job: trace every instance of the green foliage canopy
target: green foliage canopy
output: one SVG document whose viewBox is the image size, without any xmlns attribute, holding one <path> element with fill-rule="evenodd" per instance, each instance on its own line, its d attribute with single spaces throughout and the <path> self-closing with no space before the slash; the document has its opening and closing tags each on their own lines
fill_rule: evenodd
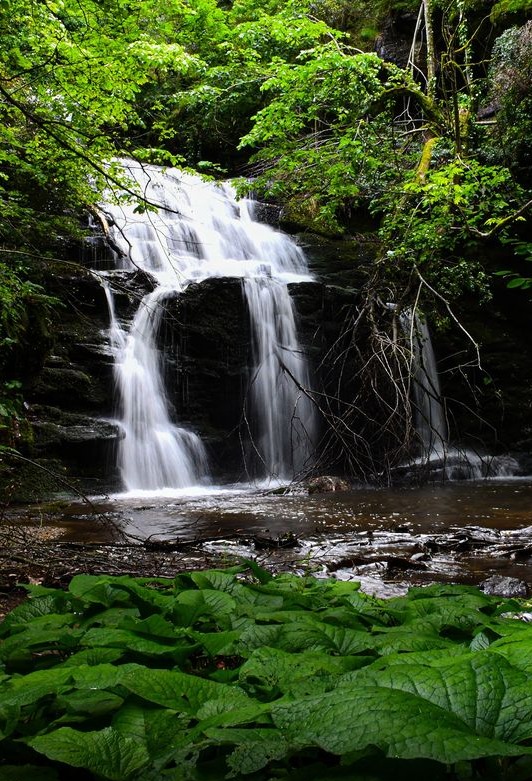
<svg viewBox="0 0 532 781">
<path fill-rule="evenodd" d="M 397 90 L 417 92 L 415 84 L 404 71 L 372 54 L 352 53 L 334 42 L 303 52 L 296 63 L 279 64 L 275 74 L 261 87 L 270 97 L 268 105 L 254 116 L 254 128 L 242 139 L 241 146 L 262 145 L 262 149 L 255 154 L 254 161 L 273 161 L 254 182 L 254 186 L 285 201 L 311 199 L 307 206 L 315 205 L 314 221 L 324 232 L 340 230 L 338 217 L 344 207 L 356 205 L 361 196 L 369 199 L 388 185 L 387 153 L 395 158 L 390 124 Z"/>
</svg>

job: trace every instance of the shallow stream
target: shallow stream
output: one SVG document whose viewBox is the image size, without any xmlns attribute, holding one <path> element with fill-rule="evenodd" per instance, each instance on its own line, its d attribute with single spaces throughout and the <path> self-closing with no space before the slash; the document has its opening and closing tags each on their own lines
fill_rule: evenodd
<svg viewBox="0 0 532 781">
<path fill-rule="evenodd" d="M 532 479 L 502 479 L 464 481 L 418 487 L 386 488 L 361 487 L 350 491 L 311 495 L 299 494 L 280 495 L 266 489 L 238 486 L 185 490 L 161 496 L 148 493 L 133 495 L 124 494 L 92 499 L 92 507 L 85 502 L 39 505 L 9 510 L 7 518 L 21 525 L 42 525 L 64 542 L 106 543 L 116 538 L 116 530 L 142 544 L 167 546 L 192 544 L 199 549 L 231 562 L 236 557 L 254 558 L 271 566 L 362 581 L 364 589 L 381 593 L 396 593 L 410 583 L 447 582 L 478 583 L 493 573 L 518 578 L 532 586 Z"/>
</svg>

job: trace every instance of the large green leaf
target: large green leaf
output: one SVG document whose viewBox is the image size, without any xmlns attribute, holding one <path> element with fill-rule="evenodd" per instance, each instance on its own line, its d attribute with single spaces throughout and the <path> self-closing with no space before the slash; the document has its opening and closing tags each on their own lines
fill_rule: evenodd
<svg viewBox="0 0 532 781">
<path fill-rule="evenodd" d="M 74 689 L 85 690 L 100 690 L 113 688 L 119 684 L 123 678 L 134 675 L 136 671 L 145 669 L 134 664 L 129 665 L 117 666 L 110 664 L 101 664 L 93 666 L 83 665 L 78 667 L 70 666 L 58 666 L 52 669 L 42 670 L 31 673 L 24 676 L 13 676 L 10 680 L 0 683 L 0 701 L 5 705 L 20 707 L 32 704 L 46 696 L 63 694 Z"/>
<path fill-rule="evenodd" d="M 196 676 L 174 671 L 143 668 L 139 667 L 124 676 L 121 681 L 123 686 L 145 700 L 171 709 L 180 712 L 195 714 L 202 705 L 211 700 L 218 701 L 225 710 L 248 704 L 249 700 L 247 696 L 241 689 L 203 679 Z"/>
<path fill-rule="evenodd" d="M 341 601 L 348 606 L 360 618 L 377 625 L 389 625 L 395 618 L 395 612 L 387 601 L 368 597 L 365 593 L 358 591 L 344 595 Z"/>
<path fill-rule="evenodd" d="M 280 759 L 286 756 L 290 749 L 290 745 L 277 730 L 256 728 L 254 729 L 211 730 L 208 733 L 210 738 L 219 739 L 222 744 L 227 740 L 236 747 L 230 755 L 227 761 L 229 766 L 235 773 L 250 774 L 265 767 L 270 761 Z"/>
<path fill-rule="evenodd" d="M 149 757 L 146 747 L 133 738 L 126 737 L 110 727 L 96 732 L 81 732 L 68 727 L 63 727 L 51 733 L 26 740 L 30 746 L 50 759 L 86 769 L 104 778 L 113 781 L 125 781 L 135 772 L 149 763 Z"/>
<path fill-rule="evenodd" d="M 413 650 L 400 649 L 396 651 L 387 653 L 372 662 L 373 669 L 380 669 L 397 665 L 401 666 L 411 664 L 415 665 L 419 664 L 437 667 L 448 663 L 450 658 L 455 657 L 461 657 L 470 650 L 461 645 L 456 644 L 442 646 L 435 649 L 417 651 Z M 400 636 L 405 637 L 404 631 Z M 405 644 L 409 644 L 407 638 Z M 387 650 L 391 650 L 389 646 Z"/>
<path fill-rule="evenodd" d="M 106 663 L 114 662 L 121 658 L 127 649 L 95 647 L 97 648 L 89 648 L 75 653 L 68 657 L 61 665 L 63 667 L 77 667 L 85 665 L 94 666 Z"/>
<path fill-rule="evenodd" d="M 388 756 L 406 759 L 425 758 L 447 763 L 487 756 L 516 756 L 532 750 L 501 741 L 480 736 L 468 727 L 460 718 L 417 695 L 405 691 L 360 685 L 351 690 L 341 689 L 315 697 L 304 698 L 295 702 L 274 704 L 271 708 L 273 721 L 288 741 L 297 747 L 317 746 L 331 753 L 341 755 L 376 747 Z"/>
<path fill-rule="evenodd" d="M 283 627 L 279 625 L 260 625 L 256 624 L 251 620 L 245 620 L 245 622 L 238 622 L 237 625 L 241 632 L 238 648 L 240 655 L 247 656 L 252 651 L 263 646 L 277 646 L 282 633 Z"/>
<path fill-rule="evenodd" d="M 191 627 L 202 620 L 221 623 L 224 628 L 229 628 L 229 616 L 234 613 L 236 605 L 235 601 L 228 593 L 209 589 L 198 591 L 183 591 L 174 599 L 173 618 L 180 626 Z"/>
<path fill-rule="evenodd" d="M 70 670 L 71 679 L 73 684 L 80 689 L 109 689 L 117 686 L 125 679 L 136 673 L 145 669 L 142 665 L 132 664 L 116 665 L 108 663 L 103 663 L 96 665 L 81 665 L 75 668 L 63 667 L 62 670 Z"/>
<path fill-rule="evenodd" d="M 207 654 L 212 656 L 237 654 L 239 650 L 238 642 L 241 636 L 241 632 L 237 630 L 224 631 L 216 632 L 188 630 L 188 636 L 200 646 L 202 647 Z"/>
<path fill-rule="evenodd" d="M 159 614 L 153 614 L 144 619 L 139 619 L 129 615 L 123 616 L 118 628 L 125 629 L 152 638 L 163 638 L 174 639 L 179 635 L 183 636 L 183 632 L 176 628 L 172 623 L 165 619 Z"/>
<path fill-rule="evenodd" d="M 0 702 L 0 741 L 12 734 L 17 727 L 21 712 L 21 707 L 17 704 L 1 701 Z"/>
<path fill-rule="evenodd" d="M 436 651 L 442 649 L 453 649 L 457 645 L 450 638 L 442 637 L 428 625 L 424 621 L 421 626 L 417 623 L 411 626 L 407 624 L 397 627 L 392 630 L 384 632 L 380 628 L 378 634 L 372 636 L 374 649 L 381 655 L 411 652 L 419 652 Z"/>
<path fill-rule="evenodd" d="M 107 691 L 86 689 L 84 690 L 69 692 L 58 696 L 56 700 L 56 707 L 68 714 L 72 714 L 76 715 L 83 714 L 89 717 L 99 717 L 118 710 L 124 701 L 122 697 Z"/>
<path fill-rule="evenodd" d="M 435 667 L 421 664 L 395 665 L 382 670 L 365 669 L 344 675 L 339 684 L 339 688 L 354 691 L 360 685 L 365 686 L 373 684 L 380 687 L 408 692 L 458 717 L 468 729 L 480 736 L 515 742 L 532 737 L 532 681 L 523 673 L 504 660 L 485 653 L 472 653 L 462 657 L 453 658 Z"/>
<path fill-rule="evenodd" d="M 128 601 L 129 596 L 126 591 L 113 584 L 110 578 L 104 576 L 80 575 L 76 575 L 71 581 L 69 585 L 69 592 L 85 604 L 91 604 L 100 605 L 104 607 L 109 607 L 118 602 L 126 606 Z"/>
<path fill-rule="evenodd" d="M 115 628 L 123 623 L 125 619 L 138 617 L 140 613 L 137 607 L 130 607 L 123 604 L 112 607 L 98 610 L 94 607 L 86 611 L 84 619 L 80 623 L 80 627 L 84 629 L 88 629 L 92 627 L 106 627 Z"/>
<path fill-rule="evenodd" d="M 211 570 L 211 571 L 191 573 L 191 580 L 200 590 L 210 590 L 223 591 L 232 594 L 241 590 L 246 590 L 245 586 L 236 580 L 234 574 L 218 570 Z"/>
<path fill-rule="evenodd" d="M 127 630 L 106 628 L 94 628 L 87 631 L 81 639 L 80 645 L 91 648 L 105 647 L 126 649 L 131 652 L 149 656 L 168 656 L 177 662 L 184 661 L 195 649 L 191 642 L 180 638 L 172 642 L 167 638 L 157 639 L 152 639 Z"/>
<path fill-rule="evenodd" d="M 28 599 L 8 614 L 0 625 L 0 637 L 6 637 L 14 632 L 22 630 L 39 618 L 46 617 L 50 620 L 65 620 L 58 617 L 61 611 L 57 608 L 65 603 L 65 596 L 59 591 L 57 596 L 49 594 L 39 597 L 33 597 Z"/>
<path fill-rule="evenodd" d="M 0 647 L 0 659 L 11 665 L 11 670 L 18 663 L 31 659 L 33 654 L 43 654 L 47 651 L 54 654 L 68 652 L 78 648 L 80 640 L 85 632 L 81 630 L 74 630 L 66 626 L 62 616 L 58 616 L 58 622 L 48 620 L 52 617 L 47 617 L 43 624 L 39 619 L 34 625 L 31 621 L 25 629 L 5 638 Z"/>
<path fill-rule="evenodd" d="M 159 767 L 163 765 L 183 746 L 190 742 L 189 718 L 172 710 L 129 702 L 114 715 L 112 724 L 113 728 L 125 737 L 131 738 L 146 746 L 152 764 Z"/>
<path fill-rule="evenodd" d="M 239 682 L 249 691 L 260 695 L 272 697 L 296 689 L 301 694 L 302 687 L 307 689 L 309 694 L 318 684 L 318 674 L 328 681 L 331 676 L 337 676 L 351 669 L 356 669 L 371 661 L 373 657 L 334 656 L 321 652 L 306 651 L 296 654 L 289 653 L 279 649 L 264 647 L 253 652 L 248 660 L 239 668 Z"/>
<path fill-rule="evenodd" d="M 36 702 L 43 697 L 64 691 L 71 686 L 72 671 L 67 669 L 55 668 L 53 669 L 36 671 L 23 676 L 13 676 L 10 680 L 0 683 L 0 700 L 3 705 L 10 705 L 18 707 L 22 707 Z"/>
<path fill-rule="evenodd" d="M 339 627 L 318 621 L 310 622 L 296 621 L 290 624 L 284 624 L 277 643 L 281 649 L 293 652 L 310 651 L 323 651 L 331 654 L 348 655 L 371 651 L 375 646 L 375 640 L 369 633 L 348 628 Z"/>
<path fill-rule="evenodd" d="M 481 592 L 466 591 L 460 594 L 446 597 L 441 596 L 409 598 L 403 602 L 400 617 L 401 623 L 408 624 L 424 619 L 425 626 L 432 626 L 435 631 L 451 627 L 471 632 L 474 627 L 488 623 L 488 616 L 483 611 L 493 605 L 492 600 Z"/>
<path fill-rule="evenodd" d="M 496 641 L 489 646 L 489 651 L 497 655 L 497 657 L 503 657 L 509 661 L 512 665 L 532 676 L 532 627 L 527 625 L 520 633 L 515 633 Z"/>
<path fill-rule="evenodd" d="M 72 580 L 69 586 L 70 593 L 86 604 L 93 604 L 108 607 L 118 604 L 123 604 L 127 607 L 138 607 L 142 610 L 148 609 L 151 613 L 155 609 L 162 609 L 169 603 L 171 596 L 155 588 L 146 587 L 142 580 L 124 576 L 119 577 L 105 576 L 77 575 Z"/>
</svg>

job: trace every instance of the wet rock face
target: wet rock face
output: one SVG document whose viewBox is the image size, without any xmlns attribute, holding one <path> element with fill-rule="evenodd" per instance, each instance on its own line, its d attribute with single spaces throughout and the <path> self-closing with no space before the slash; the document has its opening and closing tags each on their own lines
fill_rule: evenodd
<svg viewBox="0 0 532 781">
<path fill-rule="evenodd" d="M 48 290 L 62 301 L 62 306 L 58 314 L 55 343 L 43 369 L 30 386 L 28 396 L 31 405 L 38 404 L 87 412 L 95 411 L 99 414 L 110 414 L 112 410 L 112 401 L 109 390 L 112 379 L 112 362 L 107 343 L 106 332 L 108 325 L 107 306 L 104 292 L 98 281 L 91 276 L 82 272 L 79 277 L 67 276 L 55 276 L 49 280 Z"/>
<path fill-rule="evenodd" d="M 386 61 L 392 62 L 400 67 L 406 67 L 411 51 L 413 33 L 416 26 L 416 14 L 404 13 L 391 14 L 387 17 L 381 33 L 375 43 L 375 49 L 379 56 Z M 415 52 L 418 59 L 422 53 L 419 45 Z"/>
<path fill-rule="evenodd" d="M 79 274 L 54 274 L 48 278 L 48 291 L 63 303 L 58 313 L 54 344 L 42 370 L 32 381 L 25 395 L 28 406 L 28 416 L 33 426 L 33 445 L 29 455 L 65 479 L 79 486 L 82 491 L 117 487 L 117 476 L 113 466 L 115 447 L 120 435 L 117 426 L 101 419 L 112 418 L 114 413 L 113 366 L 107 340 L 108 316 L 105 294 L 98 280 L 80 268 Z M 51 483 L 47 490 L 64 490 L 64 485 Z"/>
<path fill-rule="evenodd" d="M 114 361 L 108 340 L 109 314 L 105 291 L 99 279 L 80 265 L 75 273 L 64 274 L 64 266 L 47 278 L 47 291 L 61 301 L 55 328 L 55 340 L 44 366 L 28 385 L 25 396 L 28 406 L 28 416 L 33 428 L 32 450 L 27 454 L 85 492 L 95 493 L 120 489 L 120 481 L 116 465 L 116 449 L 122 433 L 115 421 L 117 404 L 113 367 Z M 135 270 L 111 273 L 109 279 L 115 291 L 115 307 L 118 319 L 129 322 L 141 299 L 153 289 L 153 280 L 145 273 Z M 106 271 L 112 266 L 99 239 L 88 246 L 88 262 Z M 46 491 L 64 490 L 64 485 L 50 481 Z"/>
<path fill-rule="evenodd" d="M 532 346 L 528 335 L 532 314 L 530 296 L 526 291 L 508 290 L 503 282 L 495 280 L 493 300 L 483 307 L 472 301 L 464 301 L 456 311 L 462 324 L 479 344 L 482 368 L 478 367 L 472 346 L 456 328 L 432 334 L 440 375 L 442 389 L 453 438 L 479 443 L 492 453 L 511 452 L 519 459 L 523 475 L 532 473 Z M 490 267 L 495 271 L 504 265 L 504 259 L 498 258 L 490 260 Z"/>
<path fill-rule="evenodd" d="M 221 277 L 189 285 L 183 293 L 166 301 L 160 336 L 160 344 L 164 357 L 166 388 L 176 419 L 183 425 L 198 432 L 207 445 L 215 473 L 236 476 L 242 468 L 241 443 L 242 431 L 245 439 L 244 413 L 251 345 L 249 321 L 243 297 L 241 280 Z"/>
</svg>

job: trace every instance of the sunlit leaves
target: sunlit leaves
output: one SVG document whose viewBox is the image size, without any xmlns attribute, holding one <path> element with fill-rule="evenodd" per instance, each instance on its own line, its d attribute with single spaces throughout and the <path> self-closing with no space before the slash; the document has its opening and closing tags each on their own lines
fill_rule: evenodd
<svg viewBox="0 0 532 781">
<path fill-rule="evenodd" d="M 0 111 L 2 122 L 0 133 L 0 165 L 5 164 L 1 172 L 10 184 L 10 194 L 20 185 L 21 197 L 16 203 L 11 195 L 5 206 L 12 204 L 9 216 L 14 223 L 25 223 L 24 201 L 34 213 L 41 206 L 40 220 L 45 222 L 49 209 L 78 208 L 99 199 L 99 189 L 105 184 L 104 161 L 114 155 L 127 140 L 127 129 L 140 122 L 138 105 L 144 85 L 172 74 L 182 74 L 196 67 L 196 58 L 178 39 L 178 26 L 185 16 L 197 13 L 178 0 L 170 0 L 163 8 L 152 0 L 133 4 L 126 2 L 108 4 L 85 0 L 64 0 L 60 3 L 36 3 L 26 0 L 14 3 L 7 0 L 0 7 L 0 27 L 4 41 L 0 58 Z M 43 203 L 39 205 L 32 183 L 43 191 Z M 15 243 L 23 244 L 23 237 L 12 233 Z"/>
<path fill-rule="evenodd" d="M 264 83 L 262 89 L 268 102 L 255 116 L 253 129 L 242 139 L 241 146 L 255 148 L 254 159 L 261 174 L 255 184 L 258 190 L 293 205 L 296 215 L 299 209 L 302 222 L 307 221 L 325 232 L 341 231 L 338 219 L 345 210 L 358 204 L 361 198 L 371 198 L 387 187 L 391 171 L 389 162 L 394 159 L 394 141 L 390 131 L 390 110 L 394 107 L 396 89 L 414 89 L 407 74 L 373 54 L 354 53 L 334 41 L 303 51 L 295 63 L 278 63 L 274 75 Z"/>
</svg>

